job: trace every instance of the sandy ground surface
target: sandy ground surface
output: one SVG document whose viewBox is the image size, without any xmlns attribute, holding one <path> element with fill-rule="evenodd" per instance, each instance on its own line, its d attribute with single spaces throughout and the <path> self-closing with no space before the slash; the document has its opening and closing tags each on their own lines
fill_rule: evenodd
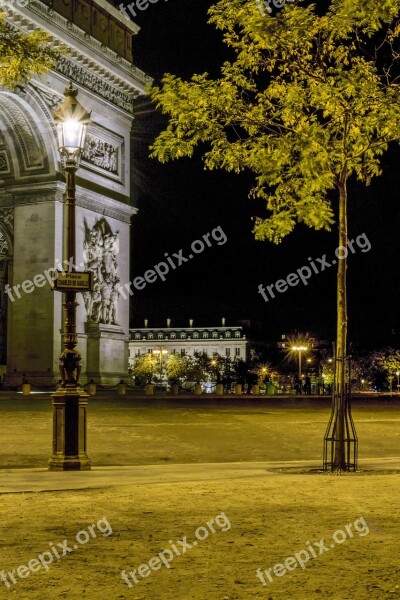
<svg viewBox="0 0 400 600">
<path fill-rule="evenodd" d="M 349 475 L 343 476 L 270 474 L 262 478 L 167 484 L 136 485 L 101 490 L 31 494 L 10 494 L 0 496 L 1 511 L 0 564 L 5 571 L 15 570 L 50 548 L 66 540 L 71 551 L 49 566 L 48 572 L 43 568 L 14 584 L 0 587 L 0 599 L 15 598 L 19 600 L 69 599 L 74 600 L 82 598 L 105 600 L 130 599 L 143 600 L 227 600 L 257 598 L 280 600 L 331 599 L 338 600 L 400 598 L 399 529 L 399 475 Z M 135 573 L 138 582 L 130 588 L 122 579 L 120 571 L 137 569 L 165 549 L 182 548 L 178 541 L 186 536 L 189 544 L 206 534 L 197 527 L 203 526 L 220 515 L 208 537 L 172 560 L 169 569 L 150 570 L 146 579 Z M 308 541 L 318 556 L 280 577 L 276 576 L 264 587 L 256 574 L 256 569 L 268 569 L 307 548 Z M 358 520 L 353 539 L 347 536 L 343 543 L 334 543 L 332 536 L 360 518 L 364 518 L 369 531 Z M 91 525 L 96 524 L 97 537 L 76 545 L 76 534 Z M 323 537 L 327 552 L 317 545 Z M 335 541 L 344 539 L 338 533 Z"/>
<path fill-rule="evenodd" d="M 360 440 L 361 462 L 380 456 L 379 466 L 354 474 L 335 476 L 304 470 L 300 475 L 294 465 L 277 464 L 267 469 L 249 461 L 320 460 L 322 441 L 329 413 L 329 407 L 287 407 L 257 403 L 228 403 L 223 406 L 159 403 L 150 405 L 131 400 L 124 402 L 91 401 L 89 423 L 89 452 L 105 484 L 97 489 L 69 490 L 67 476 L 64 491 L 0 493 L 0 568 L 9 586 L 0 579 L 0 600 L 81 600 L 245 600 L 256 598 L 271 600 L 379 600 L 389 598 L 400 600 L 399 519 L 399 459 L 399 433 L 400 407 L 356 407 L 354 413 Z M 0 401 L 0 466 L 5 467 L 44 467 L 50 454 L 51 408 L 49 400 L 8 402 Z M 141 465 L 130 481 L 111 475 L 107 465 Z M 166 549 L 173 555 L 169 569 L 155 557 Z M 37 474 L 38 470 L 15 474 L 22 481 Z M 47 571 L 38 558 L 40 553 L 44 562 L 52 560 Z M 11 474 L 3 471 L 0 475 L 5 485 Z M 303 570 L 298 561 L 309 556 Z M 131 587 L 120 576 L 124 569 Z M 264 579 L 265 587 L 257 576 L 257 568 Z M 283 565 L 288 558 L 290 571 Z M 268 569 L 272 582 L 263 572 Z M 191 548 L 183 543 L 185 536 Z"/>
<path fill-rule="evenodd" d="M 330 414 L 329 406 L 303 406 L 303 401 L 297 406 L 284 407 L 280 403 L 256 402 L 248 400 L 219 403 L 203 401 L 191 402 L 158 399 L 152 401 L 128 399 L 122 400 L 117 397 L 111 400 L 91 399 L 89 404 L 88 425 L 88 453 L 94 465 L 132 465 L 149 464 L 286 460 L 320 460 L 322 455 L 323 438 Z M 46 466 L 51 453 L 52 425 L 51 398 L 23 400 L 20 396 L 9 401 L 0 398 L 0 468 L 37 467 Z M 360 459 L 388 456 L 400 456 L 400 406 L 364 406 L 356 405 L 353 411 L 359 437 Z"/>
</svg>

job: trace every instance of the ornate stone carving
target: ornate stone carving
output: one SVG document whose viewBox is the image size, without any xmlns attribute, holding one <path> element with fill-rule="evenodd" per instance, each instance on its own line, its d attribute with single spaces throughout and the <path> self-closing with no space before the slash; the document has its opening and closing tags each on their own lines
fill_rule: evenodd
<svg viewBox="0 0 400 600">
<path fill-rule="evenodd" d="M 92 126 L 86 136 L 85 147 L 82 156 L 83 163 L 97 168 L 115 176 L 122 181 L 121 165 L 123 150 L 123 139 L 118 138 L 103 128 Z"/>
<path fill-rule="evenodd" d="M 91 229 L 84 220 L 85 233 L 84 248 L 84 270 L 93 272 L 94 282 L 94 288 L 92 292 L 87 292 L 83 294 L 88 321 L 111 325 L 118 325 L 118 304 L 120 281 L 118 274 L 117 256 L 119 252 L 119 246 L 118 231 L 113 233 L 109 224 L 106 219 L 102 218 L 96 222 Z"/>
<path fill-rule="evenodd" d="M 106 82 L 101 78 L 91 73 L 64 56 L 57 62 L 56 70 L 63 75 L 86 88 L 118 106 L 132 114 L 133 112 L 133 98 Z"/>
<path fill-rule="evenodd" d="M 61 94 L 57 94 L 53 92 L 46 91 L 40 87 L 33 82 L 29 82 L 29 87 L 33 88 L 36 92 L 42 99 L 47 106 L 52 110 L 58 107 L 60 103 L 65 99 Z"/>
<path fill-rule="evenodd" d="M 14 209 L 11 207 L 8 207 L 4 208 L 0 208 L 0 223 L 3 224 L 7 226 L 11 234 L 13 233 L 14 215 Z"/>
<path fill-rule="evenodd" d="M 28 117 L 25 111 L 19 104 L 16 97 L 11 98 L 2 93 L 1 99 L 0 110 L 12 134 L 17 140 L 16 150 L 19 161 L 21 175 L 25 175 L 37 173 L 43 173 L 48 171 L 48 165 L 47 152 L 42 139 L 35 125 Z"/>
<path fill-rule="evenodd" d="M 4 236 L 1 230 L 0 231 L 0 259 L 8 256 L 8 245 L 7 241 Z"/>
<path fill-rule="evenodd" d="M 7 173 L 10 171 L 8 162 L 7 157 L 6 151 L 4 150 L 0 150 L 0 172 L 3 172 Z"/>
</svg>

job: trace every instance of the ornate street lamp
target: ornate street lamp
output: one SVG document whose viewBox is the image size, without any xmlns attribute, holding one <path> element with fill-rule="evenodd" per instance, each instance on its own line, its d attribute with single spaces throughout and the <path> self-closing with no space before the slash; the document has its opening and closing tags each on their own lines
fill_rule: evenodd
<svg viewBox="0 0 400 600">
<path fill-rule="evenodd" d="M 75 272 L 74 267 L 66 273 L 67 264 L 74 265 L 76 252 L 75 229 L 76 188 L 75 175 L 84 145 L 87 126 L 90 121 L 90 116 L 77 100 L 78 90 L 70 83 L 64 92 L 65 100 L 53 114 L 57 127 L 60 154 L 65 160 L 66 187 L 64 229 L 64 270 L 55 281 L 55 289 L 64 293 L 64 318 L 63 351 L 59 358 L 60 371 L 62 384 L 53 396 L 53 453 L 49 463 L 49 471 L 90 470 L 91 464 L 87 454 L 87 423 L 86 419 L 88 395 L 79 385 L 82 358 L 77 350 L 76 315 L 77 302 L 76 297 L 77 291 L 91 291 L 91 280 L 88 273 Z"/>
</svg>

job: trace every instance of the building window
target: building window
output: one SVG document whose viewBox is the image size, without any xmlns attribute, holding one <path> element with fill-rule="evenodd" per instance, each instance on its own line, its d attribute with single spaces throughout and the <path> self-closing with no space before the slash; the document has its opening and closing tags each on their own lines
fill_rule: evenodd
<svg viewBox="0 0 400 600">
<path fill-rule="evenodd" d="M 140 334 L 138 333 L 135 334 L 135 339 L 139 340 L 140 338 Z"/>
<path fill-rule="evenodd" d="M 241 349 L 237 347 L 235 349 L 235 356 L 238 357 L 241 355 Z"/>
<path fill-rule="evenodd" d="M 172 349 L 171 353 L 175 355 L 176 353 L 176 349 L 174 349 L 176 348 Z"/>
<path fill-rule="evenodd" d="M 230 355 L 230 348 L 226 348 L 225 353 L 228 358 Z"/>
<path fill-rule="evenodd" d="M 193 337 L 194 338 L 196 339 L 200 337 L 199 336 L 198 332 L 194 332 Z"/>
<path fill-rule="evenodd" d="M 217 338 L 218 337 L 218 333 L 217 332 L 213 332 L 212 335 L 213 338 Z"/>
<path fill-rule="evenodd" d="M 153 339 L 154 335 L 153 337 L 153 333 L 149 333 L 148 335 L 148 339 Z"/>
<path fill-rule="evenodd" d="M 180 335 L 180 337 L 181 339 L 185 339 L 186 336 L 184 332 L 183 331 Z"/>
<path fill-rule="evenodd" d="M 181 356 L 185 356 L 186 354 L 186 350 L 185 349 L 181 349 Z"/>
<path fill-rule="evenodd" d="M 163 339 L 163 334 L 162 333 L 158 333 L 158 339 Z"/>
<path fill-rule="evenodd" d="M 208 332 L 203 332 L 203 338 L 208 338 L 209 336 Z"/>
<path fill-rule="evenodd" d="M 170 338 L 172 339 L 176 339 L 176 333 L 171 333 Z"/>
<path fill-rule="evenodd" d="M 240 331 L 236 331 L 235 333 L 235 337 L 238 338 L 240 338 Z"/>
<path fill-rule="evenodd" d="M 150 347 L 148 350 L 149 355 L 150 354 L 154 353 L 153 352 L 153 351 Z"/>
<path fill-rule="evenodd" d="M 225 333 L 225 337 L 228 338 L 232 337 L 231 336 L 231 332 L 230 331 L 226 331 Z"/>
<path fill-rule="evenodd" d="M 140 349 L 136 349 L 135 354 L 136 356 L 140 356 L 141 352 L 141 351 Z"/>
</svg>

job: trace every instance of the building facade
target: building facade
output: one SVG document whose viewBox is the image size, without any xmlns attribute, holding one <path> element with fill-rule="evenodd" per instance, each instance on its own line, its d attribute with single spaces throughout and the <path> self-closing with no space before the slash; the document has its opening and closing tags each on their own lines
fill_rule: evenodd
<svg viewBox="0 0 400 600">
<path fill-rule="evenodd" d="M 59 378 L 58 357 L 61 351 L 62 315 L 62 294 L 51 291 L 48 272 L 61 264 L 64 229 L 65 180 L 56 138 L 56 129 L 52 112 L 63 100 L 63 92 L 70 80 L 79 91 L 78 100 L 92 115 L 77 176 L 76 270 L 92 271 L 94 278 L 94 292 L 78 295 L 77 329 L 79 350 L 83 358 L 82 381 L 92 378 L 104 383 L 114 383 L 127 374 L 128 362 L 129 320 L 129 299 L 122 298 L 117 288 L 130 280 L 130 223 L 135 212 L 131 200 L 131 137 L 135 98 L 144 94 L 150 79 L 132 64 L 132 38 L 139 28 L 105 0 L 30 0 L 25 7 L 7 0 L 1 5 L 7 21 L 15 27 L 26 32 L 42 29 L 48 32 L 55 47 L 64 44 L 70 52 L 61 56 L 54 70 L 11 92 L 0 88 L 0 354 L 1 370 L 6 368 L 6 384 L 18 386 L 24 375 L 35 385 L 49 385 Z"/>
<path fill-rule="evenodd" d="M 226 326 L 224 319 L 220 327 L 194 327 L 193 321 L 189 320 L 189 327 L 173 327 L 170 320 L 167 320 L 167 326 L 159 328 L 149 327 L 146 321 L 144 328 L 130 329 L 129 356 L 130 365 L 134 362 L 135 357 L 143 354 L 156 352 L 165 352 L 165 354 L 175 354 L 192 356 L 196 353 L 205 353 L 210 357 L 217 354 L 224 357 L 246 360 L 247 354 L 247 341 L 241 326 Z"/>
</svg>

